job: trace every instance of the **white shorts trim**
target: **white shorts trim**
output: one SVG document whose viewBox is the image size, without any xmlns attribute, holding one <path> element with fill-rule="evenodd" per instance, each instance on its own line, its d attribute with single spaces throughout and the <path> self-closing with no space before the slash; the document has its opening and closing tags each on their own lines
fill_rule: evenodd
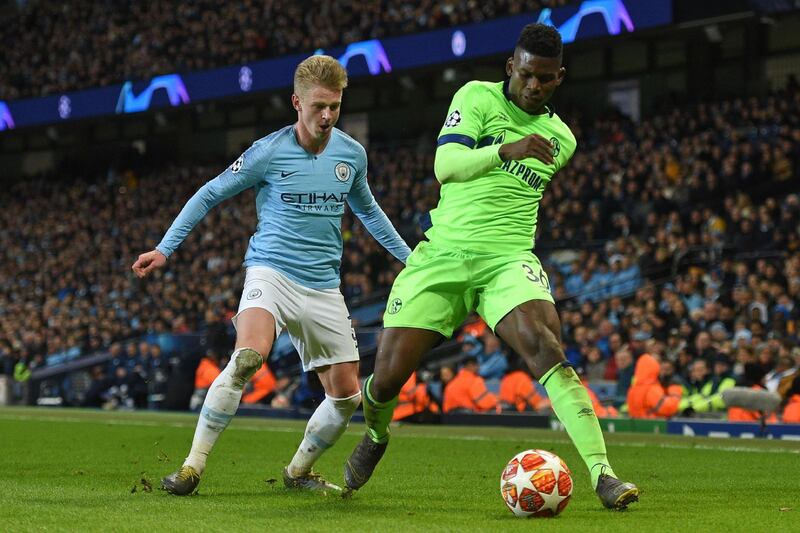
<svg viewBox="0 0 800 533">
<path fill-rule="evenodd" d="M 359 360 L 358 348 L 349 312 L 339 289 L 310 289 L 291 280 L 276 270 L 266 266 L 252 266 L 247 268 L 243 291 L 237 315 L 233 319 L 234 328 L 240 312 L 250 308 L 262 308 L 274 315 L 276 327 L 276 339 L 285 329 L 299 354 L 304 372 L 323 366 Z"/>
</svg>

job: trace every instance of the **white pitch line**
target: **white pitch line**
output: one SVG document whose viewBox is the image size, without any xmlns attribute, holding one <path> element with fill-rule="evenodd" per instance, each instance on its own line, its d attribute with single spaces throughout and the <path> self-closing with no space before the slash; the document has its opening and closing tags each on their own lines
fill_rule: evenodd
<svg viewBox="0 0 800 533">
<path fill-rule="evenodd" d="M 161 427 L 192 428 L 196 426 L 196 422 L 161 422 L 137 420 L 96 420 L 66 416 L 44 416 L 28 417 L 20 415 L 0 414 L 0 420 L 35 421 L 104 424 L 122 426 Z M 735 453 L 739 452 L 752 453 L 779 453 L 800 454 L 800 449 L 774 448 L 757 448 L 742 446 L 719 446 L 704 444 L 685 444 L 638 442 L 612 442 L 607 443 L 611 447 L 616 446 L 638 448 L 656 448 L 682 450 L 691 450 L 696 449 L 721 451 Z M 517 441 L 520 437 L 504 437 L 476 435 L 437 435 L 421 433 L 404 435 L 400 433 L 395 435 L 407 438 L 417 438 L 433 440 L 470 441 Z M 240 431 L 291 433 L 302 433 L 302 428 L 271 426 L 258 427 L 234 425 L 229 430 Z M 572 444 L 570 439 L 548 437 L 547 442 L 563 444 Z"/>
</svg>

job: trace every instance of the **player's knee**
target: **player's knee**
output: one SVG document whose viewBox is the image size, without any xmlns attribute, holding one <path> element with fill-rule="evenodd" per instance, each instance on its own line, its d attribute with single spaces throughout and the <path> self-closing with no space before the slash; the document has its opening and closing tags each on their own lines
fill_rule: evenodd
<svg viewBox="0 0 800 533">
<path fill-rule="evenodd" d="M 259 354 L 269 354 L 272 347 L 272 342 L 267 342 L 261 337 L 256 338 L 254 337 L 241 337 L 237 337 L 236 344 L 237 347 L 241 346 L 242 347 L 254 351 Z"/>
<path fill-rule="evenodd" d="M 347 419 L 348 421 L 357 408 L 361 401 L 362 396 L 360 390 L 354 394 L 350 396 L 342 398 L 337 398 L 329 396 L 329 398 L 333 404 L 335 410 L 341 414 L 343 418 Z"/>
<path fill-rule="evenodd" d="M 564 360 L 563 352 L 559 340 L 548 326 L 543 321 L 535 321 L 519 333 L 521 344 L 524 348 L 520 354 L 524 359 L 535 378 L 539 378 L 555 365 Z"/>
<path fill-rule="evenodd" d="M 259 352 L 251 348 L 240 348 L 235 351 L 232 356 L 229 365 L 231 365 L 234 379 L 244 384 L 257 372 L 263 363 L 263 359 Z"/>
</svg>

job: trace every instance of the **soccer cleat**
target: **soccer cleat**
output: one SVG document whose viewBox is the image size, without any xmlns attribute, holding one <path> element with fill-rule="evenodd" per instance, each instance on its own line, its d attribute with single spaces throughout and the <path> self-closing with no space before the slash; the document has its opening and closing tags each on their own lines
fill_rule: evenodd
<svg viewBox="0 0 800 533">
<path fill-rule="evenodd" d="M 162 488 L 169 493 L 174 495 L 183 496 L 188 495 L 194 492 L 200 481 L 200 476 L 193 467 L 184 465 L 177 471 L 161 479 Z"/>
<path fill-rule="evenodd" d="M 284 484 L 287 488 L 294 489 L 300 489 L 316 491 L 326 491 L 324 490 L 342 491 L 342 488 L 326 480 L 319 474 L 312 471 L 303 476 L 293 477 L 288 473 L 288 467 L 283 468 L 283 476 Z"/>
<path fill-rule="evenodd" d="M 620 510 L 626 509 L 629 504 L 638 501 L 639 495 L 639 490 L 633 483 L 625 482 L 601 472 L 597 482 L 596 492 L 601 501 L 606 508 Z"/>
<path fill-rule="evenodd" d="M 345 464 L 344 472 L 345 482 L 347 486 L 350 490 L 356 490 L 362 487 L 370 478 L 375 468 L 385 452 L 388 442 L 382 443 L 375 443 L 366 433 L 362 440 L 353 451 Z"/>
</svg>

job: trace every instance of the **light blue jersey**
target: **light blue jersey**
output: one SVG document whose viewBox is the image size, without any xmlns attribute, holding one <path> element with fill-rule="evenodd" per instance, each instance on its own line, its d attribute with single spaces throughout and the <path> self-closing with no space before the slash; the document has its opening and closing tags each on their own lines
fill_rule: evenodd
<svg viewBox="0 0 800 533">
<path fill-rule="evenodd" d="M 194 227 L 215 205 L 251 187 L 255 187 L 258 224 L 245 256 L 245 266 L 270 266 L 304 287 L 315 289 L 334 288 L 340 286 L 340 268 L 342 252 L 341 220 L 346 202 L 376 240 L 404 264 L 411 251 L 376 202 L 367 184 L 367 158 L 365 149 L 356 141 L 335 127 L 323 152 L 317 155 L 310 154 L 297 141 L 293 126 L 287 126 L 257 141 L 232 165 L 198 190 L 186 204 L 156 249 L 169 257 Z"/>
</svg>

